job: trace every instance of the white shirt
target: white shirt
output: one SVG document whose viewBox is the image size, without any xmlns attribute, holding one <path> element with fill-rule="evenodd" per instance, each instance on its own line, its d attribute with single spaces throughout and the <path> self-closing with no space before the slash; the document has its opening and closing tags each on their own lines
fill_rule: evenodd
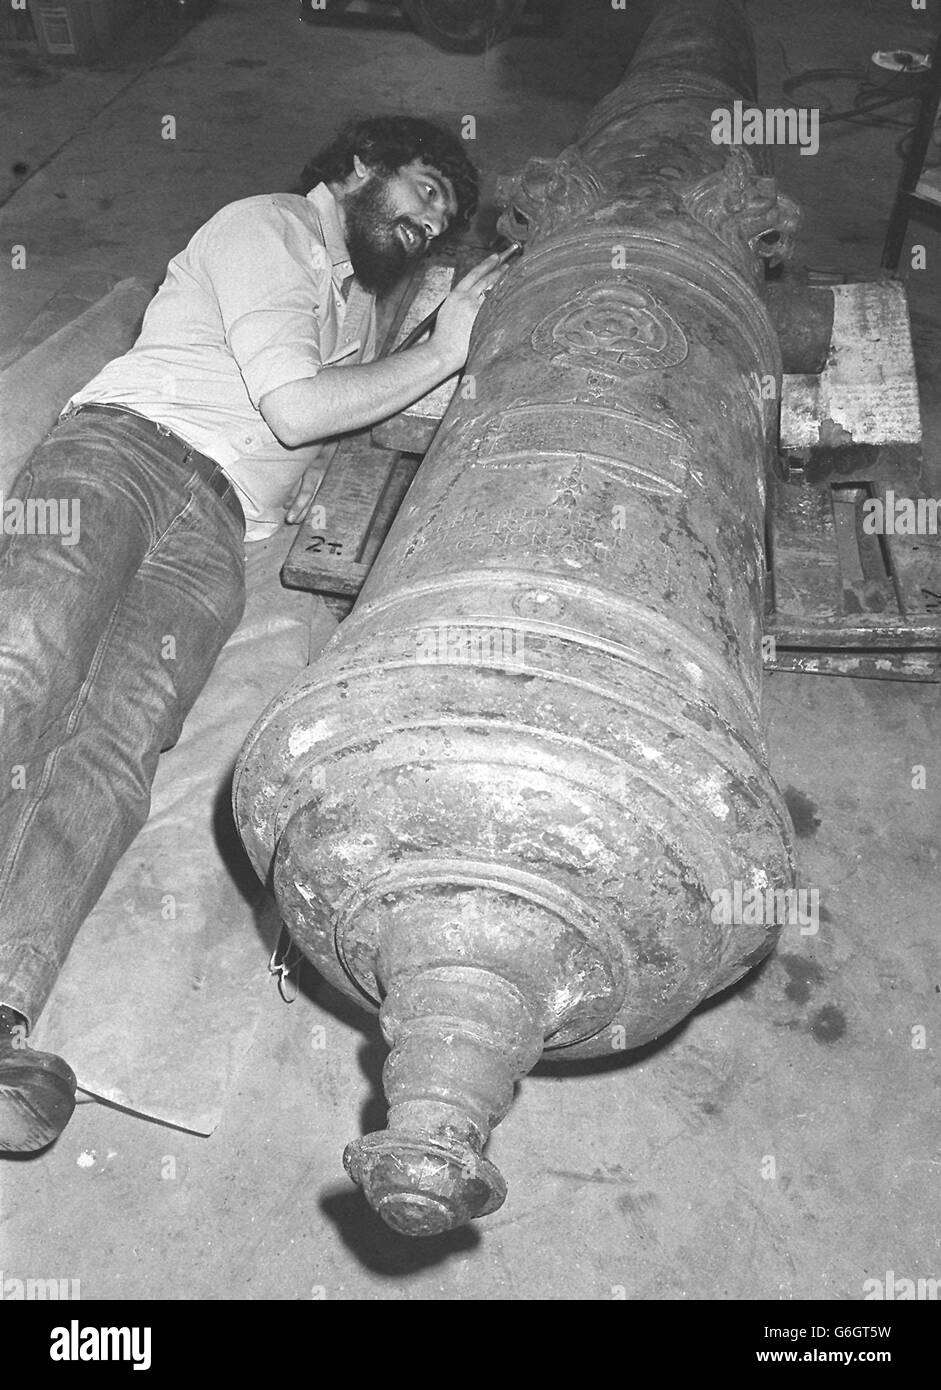
<svg viewBox="0 0 941 1390">
<path fill-rule="evenodd" d="M 224 207 L 197 231 L 183 252 L 170 261 L 165 280 L 146 311 L 139 337 L 130 351 L 107 366 L 69 402 L 117 404 L 163 424 L 222 467 L 236 487 L 247 521 L 246 539 L 260 539 L 273 533 L 284 520 L 284 510 L 308 465 L 332 452 L 332 440 L 292 449 L 282 446 L 261 416 L 258 403 L 268 392 L 293 381 L 314 377 L 323 366 L 368 361 L 375 356 L 375 299 L 352 280 L 346 301 L 340 288 L 352 273 L 336 203 L 327 186 L 321 183 L 306 196 L 273 194 L 245 199 Z"/>
</svg>

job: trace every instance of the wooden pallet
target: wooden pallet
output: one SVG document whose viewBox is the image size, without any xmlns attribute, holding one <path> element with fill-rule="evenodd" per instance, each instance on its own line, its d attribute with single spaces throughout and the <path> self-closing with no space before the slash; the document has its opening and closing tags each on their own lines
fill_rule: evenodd
<svg viewBox="0 0 941 1390">
<path fill-rule="evenodd" d="M 900 498 L 917 501 L 908 482 L 897 492 L 890 483 L 878 481 L 864 484 L 775 484 L 768 512 L 769 588 L 764 627 L 766 666 L 771 669 L 889 679 L 939 681 L 941 669 L 941 534 L 870 534 L 865 526 L 867 504 L 881 503 L 884 517 L 894 512 Z M 934 506 L 925 506 L 924 517 L 937 528 Z"/>
<path fill-rule="evenodd" d="M 365 580 L 420 463 L 418 456 L 376 448 L 367 433 L 346 438 L 330 463 L 312 506 L 281 569 L 282 582 L 288 587 L 307 589 L 323 596 L 338 619 L 347 615 Z"/>
<path fill-rule="evenodd" d="M 905 290 L 898 281 L 886 280 L 833 286 L 834 320 L 829 360 L 820 375 L 784 377 L 779 446 L 789 482 L 772 486 L 768 509 L 769 605 L 765 622 L 767 665 L 772 669 L 912 680 L 939 680 L 941 557 L 935 535 L 869 534 L 862 524 L 867 503 L 925 498 L 922 486 L 921 420 Z"/>
</svg>

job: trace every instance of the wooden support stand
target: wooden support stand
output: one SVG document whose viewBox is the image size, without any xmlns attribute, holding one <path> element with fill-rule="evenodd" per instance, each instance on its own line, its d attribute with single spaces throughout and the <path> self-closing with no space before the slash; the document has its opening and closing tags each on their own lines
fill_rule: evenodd
<svg viewBox="0 0 941 1390">
<path fill-rule="evenodd" d="M 367 434 L 348 437 L 330 463 L 307 518 L 301 523 L 297 537 L 282 567 L 282 582 L 288 587 L 306 589 L 322 595 L 338 619 L 346 616 L 356 598 L 419 465 L 419 457 L 376 448 Z"/>
<path fill-rule="evenodd" d="M 924 496 L 921 485 L 921 422 L 905 292 L 900 282 L 889 281 L 834 286 L 834 322 L 829 360 L 820 375 L 784 377 L 779 445 L 789 481 L 773 485 L 768 506 L 768 606 L 765 620 L 766 664 L 771 669 L 911 680 L 940 680 L 939 653 L 941 646 L 941 550 L 932 534 L 908 534 L 894 529 L 895 499 L 905 499 L 903 525 Z M 867 529 L 876 515 L 872 503 L 880 503 L 882 526 L 879 532 Z M 921 519 L 931 525 L 935 509 L 922 506 Z"/>
</svg>

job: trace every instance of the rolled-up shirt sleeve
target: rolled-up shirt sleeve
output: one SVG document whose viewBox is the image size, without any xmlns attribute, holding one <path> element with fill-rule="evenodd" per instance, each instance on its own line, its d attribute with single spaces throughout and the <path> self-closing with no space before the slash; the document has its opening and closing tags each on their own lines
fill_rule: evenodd
<svg viewBox="0 0 941 1390">
<path fill-rule="evenodd" d="M 280 209 L 274 206 L 265 220 L 256 213 L 238 210 L 217 225 L 210 224 L 202 261 L 218 303 L 227 344 L 237 364 L 252 403 L 257 410 L 264 395 L 290 382 L 316 376 L 324 363 L 325 332 L 330 314 L 332 287 L 331 267 L 325 249 Z"/>
</svg>

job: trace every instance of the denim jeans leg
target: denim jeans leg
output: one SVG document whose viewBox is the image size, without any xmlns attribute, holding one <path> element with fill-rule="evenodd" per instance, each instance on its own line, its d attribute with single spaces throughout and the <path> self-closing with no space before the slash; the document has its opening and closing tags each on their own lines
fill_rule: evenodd
<svg viewBox="0 0 941 1390">
<path fill-rule="evenodd" d="M 146 819 L 159 750 L 173 742 L 245 605 L 242 536 L 234 518 L 179 453 L 122 421 L 83 427 L 79 418 L 53 432 L 16 485 L 26 495 L 80 499 L 80 538 L 69 548 L 57 536 L 15 535 L 0 550 L 0 678 L 5 716 L 0 743 L 0 767 L 21 769 L 0 788 L 0 1000 L 36 1022 L 79 927 L 100 896 L 117 862 Z"/>
</svg>

